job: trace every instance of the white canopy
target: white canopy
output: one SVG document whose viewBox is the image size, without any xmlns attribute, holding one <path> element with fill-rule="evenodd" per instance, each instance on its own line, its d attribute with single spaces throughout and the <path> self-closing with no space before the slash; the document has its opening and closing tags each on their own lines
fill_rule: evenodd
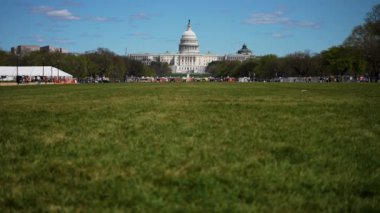
<svg viewBox="0 0 380 213">
<path fill-rule="evenodd" d="M 51 77 L 49 76 L 56 77 L 73 77 L 72 75 L 57 68 L 50 66 L 4 66 L 0 66 L 0 76 L 16 76 L 18 72 L 19 77 L 20 76 L 44 76 Z"/>
</svg>

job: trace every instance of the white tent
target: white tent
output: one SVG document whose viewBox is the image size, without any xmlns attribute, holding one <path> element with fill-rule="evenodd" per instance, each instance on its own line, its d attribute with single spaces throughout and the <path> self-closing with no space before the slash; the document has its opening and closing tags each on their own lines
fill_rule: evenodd
<svg viewBox="0 0 380 213">
<path fill-rule="evenodd" d="M 13 77 L 17 75 L 22 76 L 37 76 L 58 77 L 66 77 L 70 78 L 74 77 L 72 75 L 57 68 L 50 66 L 0 66 L 0 76 Z"/>
</svg>

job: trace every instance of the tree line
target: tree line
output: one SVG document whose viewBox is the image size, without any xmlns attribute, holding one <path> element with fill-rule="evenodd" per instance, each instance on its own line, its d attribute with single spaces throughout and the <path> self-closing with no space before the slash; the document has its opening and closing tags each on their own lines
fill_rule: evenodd
<svg viewBox="0 0 380 213">
<path fill-rule="evenodd" d="M 222 77 L 229 76 L 234 77 L 249 76 L 260 80 L 264 80 L 279 77 L 287 77 L 292 76 L 296 77 L 319 76 L 331 76 L 329 75 L 340 76 L 346 75 L 355 76 L 364 75 L 373 80 L 378 80 L 380 71 L 380 4 L 373 6 L 372 11 L 368 13 L 364 23 L 354 28 L 351 34 L 340 46 L 335 46 L 328 49 L 317 54 L 312 54 L 308 51 L 289 54 L 283 57 L 278 57 L 275 55 L 267 55 L 250 59 L 243 62 L 231 61 L 219 61 L 210 63 L 205 72 L 215 77 Z"/>
<path fill-rule="evenodd" d="M 0 50 L 0 65 L 5 66 L 53 66 L 65 71 L 67 71 L 75 77 L 80 78 L 103 76 L 109 77 L 111 81 L 123 81 L 128 76 L 164 76 L 171 72 L 168 63 L 153 62 L 148 66 L 138 61 L 132 60 L 125 56 L 120 56 L 105 48 L 98 48 L 98 49 L 81 54 L 72 54 L 54 53 L 35 51 L 36 52 L 31 52 L 22 56 L 18 56 L 5 51 Z"/>
<path fill-rule="evenodd" d="M 228 76 L 233 77 L 242 77 L 242 76 L 255 78 L 257 80 L 266 80 L 281 77 L 298 77 L 321 76 L 339 76 L 348 75 L 353 76 L 368 75 L 369 63 L 355 48 L 340 46 L 338 47 L 333 47 L 319 54 L 312 54 L 308 51 L 302 52 L 298 52 L 281 57 L 271 54 L 253 58 L 242 62 L 236 61 L 219 61 L 210 63 L 206 71 L 209 75 L 216 77 L 224 77 Z"/>
</svg>

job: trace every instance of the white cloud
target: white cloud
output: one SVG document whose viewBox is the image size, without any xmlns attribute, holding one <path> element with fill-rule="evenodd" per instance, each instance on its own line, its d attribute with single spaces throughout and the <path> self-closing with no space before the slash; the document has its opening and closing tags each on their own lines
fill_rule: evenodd
<svg viewBox="0 0 380 213">
<path fill-rule="evenodd" d="M 121 21 L 120 19 L 112 17 L 108 17 L 96 16 L 93 16 L 86 18 L 91 21 L 100 22 L 117 22 Z"/>
<path fill-rule="evenodd" d="M 153 16 L 154 15 L 144 13 L 140 12 L 142 13 L 138 13 L 130 15 L 130 19 L 133 20 L 150 20 Z"/>
<path fill-rule="evenodd" d="M 99 34 L 93 34 L 85 32 L 82 33 L 78 35 L 81 37 L 88 38 L 100 38 L 103 36 Z"/>
<path fill-rule="evenodd" d="M 318 23 L 309 21 L 301 21 L 292 19 L 286 16 L 283 11 L 274 11 L 276 12 L 268 13 L 255 13 L 251 14 L 249 18 L 247 18 L 244 22 L 248 24 L 255 25 L 273 24 L 291 26 L 291 27 L 310 28 L 319 28 L 320 26 Z"/>
<path fill-rule="evenodd" d="M 43 6 L 33 7 L 31 10 L 32 13 L 35 13 L 44 15 L 48 17 L 60 20 L 70 20 L 68 21 L 84 20 L 96 22 L 118 22 L 122 21 L 122 20 L 118 18 L 112 17 L 94 16 L 84 17 L 75 16 L 72 12 L 67 9 L 55 9 L 57 8 L 41 5 Z M 148 16 L 143 14 L 138 14 L 133 18 L 138 19 L 148 19 Z"/>
<path fill-rule="evenodd" d="M 97 16 L 93 16 L 89 18 L 90 20 L 98 22 L 105 22 L 109 21 L 109 18 Z"/>
<path fill-rule="evenodd" d="M 83 5 L 78 1 L 68 0 L 67 0 L 63 0 L 62 3 L 63 5 L 71 7 L 79 7 Z"/>
<path fill-rule="evenodd" d="M 43 6 L 34 7 L 32 8 L 32 12 L 35 13 L 46 13 L 55 9 L 52 7 L 41 5 Z"/>
<path fill-rule="evenodd" d="M 151 34 L 144 32 L 134 32 L 129 34 L 132 36 L 141 37 L 151 36 L 149 35 Z"/>
<path fill-rule="evenodd" d="M 33 35 L 28 38 L 34 42 L 41 43 L 46 43 L 47 41 L 48 40 L 41 35 Z"/>
<path fill-rule="evenodd" d="M 299 27 L 310 28 L 319 28 L 320 26 L 320 24 L 315 22 L 303 21 L 297 21 L 293 23 L 295 25 Z"/>
<path fill-rule="evenodd" d="M 80 17 L 72 15 L 72 13 L 66 9 L 61 9 L 63 10 L 52 10 L 47 12 L 46 15 L 50 17 L 61 19 L 68 20 L 80 20 Z"/>
<path fill-rule="evenodd" d="M 275 33 L 270 33 L 270 36 L 273 38 L 278 39 L 282 39 L 294 36 L 292 35 L 287 33 L 279 32 L 273 32 Z"/>
<path fill-rule="evenodd" d="M 27 37 L 26 38 L 34 43 L 40 43 L 44 45 L 51 44 L 49 45 L 59 44 L 63 44 L 67 45 L 74 44 L 76 43 L 74 41 L 67 38 L 57 37 L 47 37 L 39 34 L 35 34 Z"/>
<path fill-rule="evenodd" d="M 130 33 L 129 36 L 137 37 L 145 40 L 152 39 L 153 39 L 153 37 L 150 33 L 144 32 L 132 32 L 134 33 Z"/>
<path fill-rule="evenodd" d="M 62 9 L 58 10 L 52 7 L 46 6 L 40 6 L 36 7 L 33 7 L 32 10 L 33 13 L 37 13 L 42 14 L 49 17 L 64 20 L 80 20 L 80 17 L 76 16 L 73 15 L 70 11 L 66 9 Z"/>
<path fill-rule="evenodd" d="M 60 44 L 67 44 L 65 45 L 75 44 L 75 42 L 67 38 L 57 37 L 52 37 L 51 39 L 50 37 L 50 41 L 51 43 Z"/>
<path fill-rule="evenodd" d="M 245 22 L 249 24 L 256 24 L 254 25 L 263 24 L 287 24 L 290 20 L 289 18 L 284 16 L 282 11 L 275 11 L 277 12 L 269 13 L 257 13 L 251 14 L 251 15 Z"/>
</svg>

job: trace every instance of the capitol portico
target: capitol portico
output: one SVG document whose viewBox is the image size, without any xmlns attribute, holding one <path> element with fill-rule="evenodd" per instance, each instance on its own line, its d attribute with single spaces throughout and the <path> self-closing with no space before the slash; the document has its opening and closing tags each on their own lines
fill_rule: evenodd
<svg viewBox="0 0 380 213">
<path fill-rule="evenodd" d="M 177 54 L 164 53 L 162 54 L 129 54 L 128 57 L 132 59 L 140 61 L 148 65 L 153 61 L 165 63 L 168 63 L 173 73 L 205 73 L 206 68 L 208 64 L 214 61 L 233 60 L 243 61 L 251 57 L 252 57 L 252 53 L 244 43 L 243 47 L 236 54 L 220 56 L 208 53 L 209 54 L 200 54 L 200 47 L 198 39 L 195 33 L 192 29 L 191 24 L 189 19 L 186 31 L 184 31 L 180 40 L 179 46 L 179 50 Z"/>
</svg>

